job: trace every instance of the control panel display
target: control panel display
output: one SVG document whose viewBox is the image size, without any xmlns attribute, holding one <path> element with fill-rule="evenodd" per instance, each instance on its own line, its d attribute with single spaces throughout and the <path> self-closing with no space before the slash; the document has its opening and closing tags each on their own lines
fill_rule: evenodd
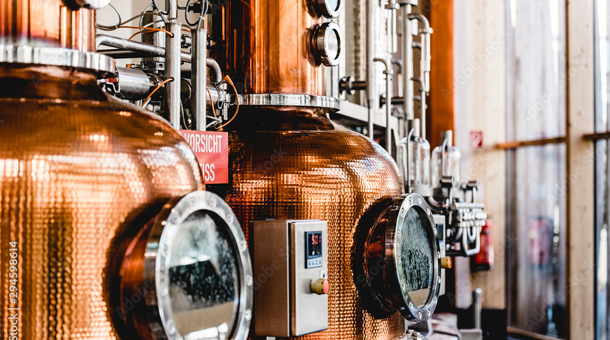
<svg viewBox="0 0 610 340">
<path fill-rule="evenodd" d="M 307 261 L 306 264 L 306 268 L 311 268 L 322 267 L 323 262 L 322 251 L 322 231 L 315 231 L 313 232 L 306 232 L 305 238 L 306 244 L 306 257 Z"/>
</svg>

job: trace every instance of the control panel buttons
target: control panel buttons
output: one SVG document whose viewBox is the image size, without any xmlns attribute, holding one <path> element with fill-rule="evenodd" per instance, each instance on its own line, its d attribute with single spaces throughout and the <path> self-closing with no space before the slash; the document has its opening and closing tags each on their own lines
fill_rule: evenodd
<svg viewBox="0 0 610 340">
<path fill-rule="evenodd" d="M 326 295 L 329 293 L 330 289 L 330 284 L 328 280 L 323 278 L 318 278 L 320 279 L 314 280 L 311 283 L 311 289 L 312 293 L 320 295 Z"/>
</svg>

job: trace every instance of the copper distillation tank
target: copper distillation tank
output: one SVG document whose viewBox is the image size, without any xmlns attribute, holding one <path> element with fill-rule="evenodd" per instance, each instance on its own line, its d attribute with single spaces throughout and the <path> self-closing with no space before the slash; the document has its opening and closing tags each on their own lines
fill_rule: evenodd
<svg viewBox="0 0 610 340">
<path fill-rule="evenodd" d="M 405 319 L 395 308 L 380 316 L 373 316 L 364 305 L 377 304 L 368 297 L 364 302 L 355 282 L 354 262 L 362 264 L 363 250 L 355 236 L 361 216 L 373 206 L 384 206 L 379 213 L 404 190 L 396 166 L 390 155 L 376 143 L 362 135 L 338 126 L 329 120 L 328 113 L 338 109 L 339 99 L 326 96 L 325 68 L 337 65 L 341 52 L 341 38 L 339 28 L 327 19 L 338 16 L 341 1 L 271 0 L 246 1 L 228 1 L 221 20 L 215 20 L 213 30 L 223 29 L 224 48 L 213 55 L 237 83 L 242 84 L 245 94 L 239 96 L 240 112 L 225 129 L 230 133 L 230 184 L 225 186 L 210 186 L 209 190 L 219 193 L 235 211 L 253 250 L 255 277 L 255 302 L 254 325 L 251 336 L 295 336 L 295 328 L 299 326 L 293 305 L 291 326 L 267 321 L 274 318 L 260 312 L 266 309 L 259 305 L 275 298 L 268 295 L 276 275 L 267 275 L 259 257 L 265 257 L 264 242 L 252 238 L 260 228 L 267 228 L 266 224 L 252 221 L 269 219 L 280 220 L 319 220 L 327 222 L 328 279 L 330 286 L 328 297 L 328 329 L 320 332 L 300 332 L 310 334 L 297 337 L 304 339 L 398 339 L 405 337 Z M 366 227 L 365 235 L 373 225 L 374 219 Z M 308 318 L 317 319 L 312 311 Z"/>
<path fill-rule="evenodd" d="M 182 137 L 167 123 L 137 107 L 109 97 L 97 85 L 98 76 L 115 72 L 114 60 L 94 52 L 95 10 L 110 1 L 69 0 L 17 0 L 0 2 L 0 186 L 0 319 L 0 334 L 3 339 L 169 339 L 206 330 L 234 338 L 244 338 L 248 330 L 251 311 L 251 285 L 250 260 L 241 229 L 229 207 L 214 194 L 203 191 L 201 173 L 194 154 Z M 214 291 L 213 296 L 201 291 Z"/>
</svg>

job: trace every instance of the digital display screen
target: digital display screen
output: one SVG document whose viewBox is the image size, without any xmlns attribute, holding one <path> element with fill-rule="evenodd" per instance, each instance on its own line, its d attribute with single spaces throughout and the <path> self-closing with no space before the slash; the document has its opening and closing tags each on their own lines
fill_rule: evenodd
<svg viewBox="0 0 610 340">
<path fill-rule="evenodd" d="M 306 232 L 306 268 L 311 268 L 322 267 L 322 242 L 323 244 L 322 235 L 322 231 L 316 231 L 314 232 Z"/>
</svg>

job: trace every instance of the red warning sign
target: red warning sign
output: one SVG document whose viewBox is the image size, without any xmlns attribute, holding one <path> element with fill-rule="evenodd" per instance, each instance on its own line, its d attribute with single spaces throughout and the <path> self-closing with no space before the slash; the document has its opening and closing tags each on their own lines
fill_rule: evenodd
<svg viewBox="0 0 610 340">
<path fill-rule="evenodd" d="M 187 141 L 195 153 L 203 174 L 205 184 L 227 184 L 229 179 L 228 172 L 228 132 L 206 132 L 200 131 L 180 130 L 180 132 Z"/>
</svg>

